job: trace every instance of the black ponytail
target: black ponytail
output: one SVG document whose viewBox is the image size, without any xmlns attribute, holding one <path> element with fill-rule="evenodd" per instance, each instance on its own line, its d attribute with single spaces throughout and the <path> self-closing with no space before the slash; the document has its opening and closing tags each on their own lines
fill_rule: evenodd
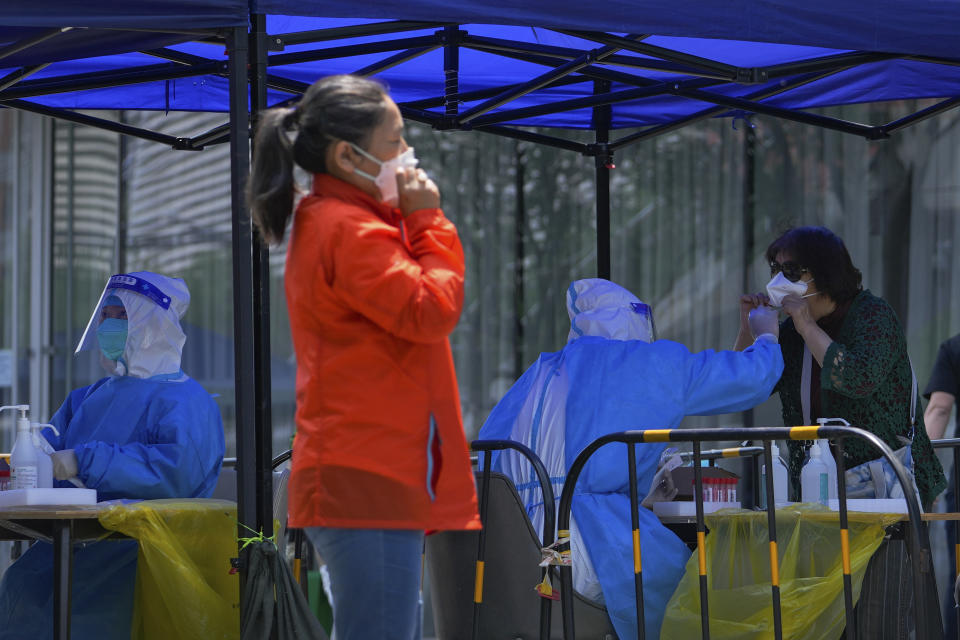
<svg viewBox="0 0 960 640">
<path fill-rule="evenodd" d="M 386 103 L 386 88 L 378 82 L 358 76 L 340 75 L 323 78 L 310 86 L 295 109 L 277 108 L 266 110 L 261 114 L 254 143 L 253 159 L 247 190 L 247 201 L 254 223 L 267 243 L 282 243 L 286 226 L 292 214 L 296 185 L 294 179 L 294 164 L 313 174 L 326 172 L 325 159 L 327 149 L 331 143 L 342 140 L 364 147 L 370 133 L 382 120 Z"/>
</svg>

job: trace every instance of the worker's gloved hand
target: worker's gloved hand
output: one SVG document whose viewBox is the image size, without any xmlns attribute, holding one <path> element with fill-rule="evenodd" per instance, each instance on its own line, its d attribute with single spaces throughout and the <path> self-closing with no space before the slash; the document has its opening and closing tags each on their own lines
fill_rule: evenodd
<svg viewBox="0 0 960 640">
<path fill-rule="evenodd" d="M 641 505 L 651 510 L 654 503 L 671 501 L 676 497 L 678 490 L 674 482 L 672 475 L 673 466 L 669 465 L 664 465 L 659 468 L 653 479 L 649 490 Z"/>
<path fill-rule="evenodd" d="M 50 455 L 52 463 L 53 473 L 56 480 L 66 480 L 77 475 L 78 471 L 78 459 L 73 449 L 64 449 L 66 450 L 56 451 Z"/>
<path fill-rule="evenodd" d="M 750 311 L 748 318 L 749 327 L 755 339 L 759 338 L 766 334 L 772 336 L 775 342 L 779 340 L 779 328 L 778 315 L 777 311 L 770 307 L 766 306 L 759 306 Z"/>
</svg>

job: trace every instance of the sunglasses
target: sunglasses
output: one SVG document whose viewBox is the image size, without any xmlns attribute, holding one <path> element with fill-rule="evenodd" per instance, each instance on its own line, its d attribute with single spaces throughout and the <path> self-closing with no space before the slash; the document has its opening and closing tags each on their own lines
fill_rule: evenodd
<svg viewBox="0 0 960 640">
<path fill-rule="evenodd" d="M 788 261 L 781 264 L 772 260 L 769 264 L 772 276 L 776 275 L 778 272 L 782 272 L 785 278 L 792 282 L 796 282 L 800 280 L 803 274 L 809 272 L 809 269 L 801 266 L 797 263 L 792 261 Z"/>
</svg>

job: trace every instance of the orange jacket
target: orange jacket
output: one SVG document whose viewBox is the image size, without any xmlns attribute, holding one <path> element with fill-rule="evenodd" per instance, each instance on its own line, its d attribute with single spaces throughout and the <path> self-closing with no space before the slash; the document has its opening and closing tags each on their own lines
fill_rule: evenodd
<svg viewBox="0 0 960 640">
<path fill-rule="evenodd" d="M 458 391 L 448 336 L 457 323 L 463 304 L 464 255 L 456 230 L 439 209 L 418 210 L 405 218 L 348 183 L 321 173 L 314 178 L 313 190 L 297 207 L 286 263 L 285 288 L 297 364 L 295 440 L 289 489 L 290 527 L 394 528 L 403 529 L 479 529 L 476 494 L 462 424 Z"/>
</svg>

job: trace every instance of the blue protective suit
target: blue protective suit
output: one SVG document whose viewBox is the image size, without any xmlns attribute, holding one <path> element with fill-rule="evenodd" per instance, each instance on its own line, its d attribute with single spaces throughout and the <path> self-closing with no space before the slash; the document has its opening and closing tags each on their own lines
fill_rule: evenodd
<svg viewBox="0 0 960 640">
<path fill-rule="evenodd" d="M 710 415 L 745 410 L 765 401 L 782 373 L 783 363 L 779 345 L 762 339 L 743 352 L 721 351 L 689 352 L 682 344 L 666 341 L 615 340 L 589 335 L 571 340 L 560 352 L 544 354 L 525 372 L 493 410 L 480 431 L 480 439 L 517 439 L 531 448 L 547 463 L 553 449 L 561 458 L 559 469 L 547 464 L 558 498 L 568 470 L 579 452 L 601 435 L 632 429 L 675 428 L 686 415 Z M 609 445 L 596 452 L 580 474 L 572 507 L 574 520 L 599 582 L 608 613 L 621 639 L 636 638 L 636 631 L 628 476 L 623 445 Z M 639 517 L 642 555 L 646 638 L 658 638 L 665 608 L 682 575 L 690 553 L 687 547 L 646 508 L 641 507 Z M 512 477 L 533 520 L 542 522 L 542 501 L 531 470 L 516 454 L 506 452 L 495 458 L 494 467 Z M 638 495 L 642 500 L 651 484 L 664 444 L 641 444 L 637 446 Z M 578 553 L 574 552 L 574 575 L 576 580 Z M 556 438 L 563 439 L 558 453 Z M 564 425 L 558 434 L 556 424 Z"/>
<path fill-rule="evenodd" d="M 132 274 L 151 281 L 174 300 L 169 308 L 161 308 L 148 298 L 129 291 L 115 292 L 123 299 L 131 329 L 125 350 L 123 368 L 108 362 L 105 367 L 122 371 L 126 375 L 113 375 L 71 392 L 51 421 L 60 433 L 59 438 L 48 429 L 42 431 L 55 450 L 71 449 L 76 453 L 79 480 L 98 491 L 98 500 L 210 497 L 217 481 L 225 449 L 222 419 L 214 399 L 195 381 L 178 370 L 184 338 L 178 322 L 190 297 L 181 281 L 150 274 Z M 130 639 L 138 547 L 135 540 L 104 540 L 74 550 L 71 635 L 76 640 Z M 27 638 L 42 640 L 52 637 L 52 589 L 53 561 L 51 545 L 37 542 L 5 572 L 0 583 L 0 640 Z M 107 287 L 100 303 L 112 291 Z M 56 486 L 74 486 L 65 482 L 56 482 Z"/>
</svg>

